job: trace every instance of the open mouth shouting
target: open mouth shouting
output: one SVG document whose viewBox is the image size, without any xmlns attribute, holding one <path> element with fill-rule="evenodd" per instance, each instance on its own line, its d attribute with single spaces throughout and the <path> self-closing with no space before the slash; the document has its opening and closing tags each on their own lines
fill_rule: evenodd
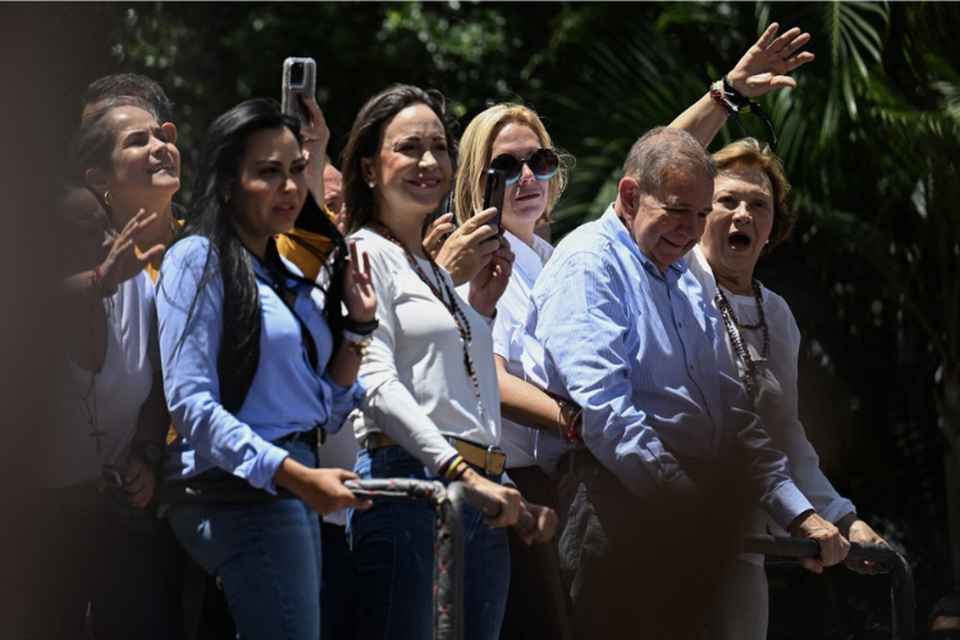
<svg viewBox="0 0 960 640">
<path fill-rule="evenodd" d="M 730 248 L 734 251 L 747 251 L 753 243 L 753 239 L 748 235 L 738 231 L 731 233 L 728 239 Z"/>
</svg>

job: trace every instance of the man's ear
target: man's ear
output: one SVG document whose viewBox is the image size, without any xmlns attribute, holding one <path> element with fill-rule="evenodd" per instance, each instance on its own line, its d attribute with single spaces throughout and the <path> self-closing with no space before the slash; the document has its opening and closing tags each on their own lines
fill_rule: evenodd
<svg viewBox="0 0 960 640">
<path fill-rule="evenodd" d="M 172 144 L 176 143 L 178 132 L 176 126 L 170 122 L 166 122 L 161 125 L 161 129 L 163 130 L 166 135 L 168 142 Z"/>
<path fill-rule="evenodd" d="M 618 187 L 617 212 L 623 218 L 632 220 L 636 215 L 639 206 L 641 195 L 641 191 L 639 182 L 636 178 L 630 177 L 624 177 L 619 182 Z"/>
</svg>

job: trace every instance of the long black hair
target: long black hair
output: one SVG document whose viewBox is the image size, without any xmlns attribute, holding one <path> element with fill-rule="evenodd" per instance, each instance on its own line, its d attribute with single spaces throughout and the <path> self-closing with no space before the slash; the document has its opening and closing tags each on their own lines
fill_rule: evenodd
<svg viewBox="0 0 960 640">
<path fill-rule="evenodd" d="M 194 235 L 209 238 L 210 248 L 201 285 L 218 274 L 211 267 L 211 252 L 216 252 L 224 289 L 223 312 L 223 335 L 217 361 L 221 405 L 234 414 L 241 408 L 253 381 L 259 362 L 262 315 L 259 295 L 250 252 L 241 241 L 233 226 L 233 205 L 226 199 L 239 177 L 240 164 L 246 154 L 250 135 L 263 130 L 288 128 L 302 146 L 298 122 L 281 113 L 275 100 L 255 99 L 239 104 L 217 118 L 208 129 L 202 145 L 192 203 L 186 224 L 178 239 Z M 326 221 L 323 232 L 331 238 L 336 249 L 332 263 L 327 266 L 329 276 L 324 312 L 334 338 L 334 348 L 339 344 L 342 327 L 342 276 L 347 250 L 343 236 L 324 214 L 316 218 Z M 275 283 L 282 287 L 290 279 L 317 286 L 315 282 L 288 272 L 271 237 L 262 263 Z M 309 194 L 306 206 L 317 206 Z M 194 312 L 196 296 L 188 313 Z M 313 339 L 308 335 L 304 335 L 305 342 Z"/>
</svg>

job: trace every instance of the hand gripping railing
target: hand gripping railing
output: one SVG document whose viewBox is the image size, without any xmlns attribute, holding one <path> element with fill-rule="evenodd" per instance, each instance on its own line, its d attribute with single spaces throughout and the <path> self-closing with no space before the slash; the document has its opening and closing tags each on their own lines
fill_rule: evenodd
<svg viewBox="0 0 960 640">
<path fill-rule="evenodd" d="M 490 516 L 496 516 L 500 509 L 499 503 L 494 499 L 460 482 L 454 482 L 445 487 L 441 482 L 409 479 L 370 480 L 346 481 L 346 485 L 356 496 L 364 498 L 387 498 L 421 500 L 427 502 L 436 515 L 435 535 L 434 604 L 434 637 L 438 640 L 461 640 L 464 636 L 463 600 L 464 586 L 464 538 L 462 518 L 463 505 L 467 504 Z M 522 530 L 531 531 L 535 528 L 534 517 L 528 512 L 522 512 L 516 526 Z"/>
<path fill-rule="evenodd" d="M 880 545 L 851 542 L 847 558 L 874 561 L 886 567 L 891 575 L 891 591 L 893 636 L 894 640 L 914 640 L 915 588 L 911 570 L 905 559 L 893 549 Z M 814 540 L 779 536 L 750 534 L 745 537 L 744 552 L 795 558 L 801 558 L 818 556 L 820 552 L 818 543 Z"/>
</svg>

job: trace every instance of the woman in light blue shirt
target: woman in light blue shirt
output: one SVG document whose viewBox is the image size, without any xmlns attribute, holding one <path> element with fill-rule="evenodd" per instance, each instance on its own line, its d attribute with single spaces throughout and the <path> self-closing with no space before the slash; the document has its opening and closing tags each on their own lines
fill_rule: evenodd
<svg viewBox="0 0 960 640">
<path fill-rule="evenodd" d="M 281 114 L 273 102 L 252 99 L 233 108 L 213 122 L 203 143 L 192 211 L 182 237 L 171 247 L 162 265 L 157 304 L 165 390 L 171 416 L 181 436 L 171 445 L 164 478 L 204 492 L 217 486 L 217 501 L 173 502 L 167 511 L 177 537 L 200 566 L 221 579 L 239 637 L 319 638 L 319 532 L 316 514 L 347 506 L 364 507 L 341 482 L 355 476 L 343 470 L 318 469 L 317 429 L 336 430 L 364 394 L 357 375 L 366 336 L 374 329 L 376 303 L 366 263 L 361 270 L 354 247 L 348 259 L 342 237 L 330 223 L 330 234 L 341 247 L 322 290 L 277 253 L 274 236 L 291 230 L 302 207 L 311 206 L 304 171 L 308 163 L 296 123 Z M 349 314 L 342 318 L 341 301 Z"/>
</svg>

